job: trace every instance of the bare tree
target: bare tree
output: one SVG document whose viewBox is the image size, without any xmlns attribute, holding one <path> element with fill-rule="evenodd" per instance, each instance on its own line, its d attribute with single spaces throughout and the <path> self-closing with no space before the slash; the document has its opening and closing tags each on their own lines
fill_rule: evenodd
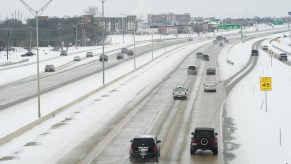
<svg viewBox="0 0 291 164">
<path fill-rule="evenodd" d="M 91 17 L 91 29 L 92 37 L 91 39 L 93 39 L 94 43 L 98 44 L 97 43 L 97 38 L 96 33 L 97 29 L 96 29 L 97 27 L 94 21 L 94 17 L 99 16 L 100 16 L 100 13 L 97 6 L 89 6 L 88 9 L 85 9 L 84 12 L 86 15 L 90 15 Z"/>
<path fill-rule="evenodd" d="M 97 15 L 101 14 L 100 13 L 97 6 L 89 6 L 89 8 L 84 10 L 84 13 L 88 15 L 90 15 L 94 17 Z"/>
</svg>

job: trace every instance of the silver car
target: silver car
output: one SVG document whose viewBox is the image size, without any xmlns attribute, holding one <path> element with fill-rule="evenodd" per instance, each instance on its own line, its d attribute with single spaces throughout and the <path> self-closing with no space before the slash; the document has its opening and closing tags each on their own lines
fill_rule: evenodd
<svg viewBox="0 0 291 164">
<path fill-rule="evenodd" d="M 216 83 L 212 81 L 210 81 L 206 82 L 204 85 L 203 83 L 204 87 L 204 92 L 216 92 L 216 86 L 217 84 Z"/>
<path fill-rule="evenodd" d="M 81 57 L 79 56 L 75 56 L 74 59 L 74 61 L 81 61 Z"/>
<path fill-rule="evenodd" d="M 187 70 L 188 68 L 188 71 L 187 71 L 189 75 L 197 75 L 197 67 L 195 66 L 188 66 Z"/>
<path fill-rule="evenodd" d="M 187 99 L 187 93 L 188 89 L 187 89 L 183 86 L 177 86 L 179 87 L 175 87 L 172 91 L 173 91 L 173 96 L 174 100 L 179 99 L 177 98 L 182 99 Z"/>
</svg>

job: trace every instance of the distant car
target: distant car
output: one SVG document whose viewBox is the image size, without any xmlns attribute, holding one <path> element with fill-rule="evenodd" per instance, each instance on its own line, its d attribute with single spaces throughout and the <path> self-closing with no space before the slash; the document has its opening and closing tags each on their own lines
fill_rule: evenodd
<svg viewBox="0 0 291 164">
<path fill-rule="evenodd" d="M 99 57 L 99 61 L 102 62 L 102 61 L 107 62 L 108 60 L 108 56 L 106 55 L 100 55 Z"/>
<path fill-rule="evenodd" d="M 121 51 L 121 53 L 126 54 L 127 52 L 127 48 L 122 48 Z"/>
<path fill-rule="evenodd" d="M 218 44 L 218 41 L 217 40 L 213 40 L 213 44 Z"/>
<path fill-rule="evenodd" d="M 29 51 L 24 54 L 20 56 L 22 57 L 31 56 L 36 55 L 30 51 Z"/>
<path fill-rule="evenodd" d="M 263 46 L 263 50 L 268 50 L 268 46 L 264 45 L 266 46 Z"/>
<path fill-rule="evenodd" d="M 209 55 L 205 54 L 204 55 L 203 53 L 202 58 L 204 61 L 209 61 Z"/>
<path fill-rule="evenodd" d="M 189 38 L 188 41 L 193 41 L 193 38 Z"/>
<path fill-rule="evenodd" d="M 93 53 L 91 52 L 86 52 L 86 57 L 93 57 Z"/>
<path fill-rule="evenodd" d="M 175 87 L 172 91 L 173 91 L 173 98 L 174 100 L 179 99 L 187 99 L 187 93 L 188 89 L 186 89 L 186 88 L 182 86 L 177 86 L 179 87 Z"/>
<path fill-rule="evenodd" d="M 287 54 L 283 53 L 282 52 L 279 56 L 279 60 L 282 61 L 287 61 Z"/>
<path fill-rule="evenodd" d="M 75 56 L 74 59 L 74 61 L 81 61 L 81 57 L 79 56 Z"/>
<path fill-rule="evenodd" d="M 216 68 L 215 68 L 210 67 L 206 69 L 206 74 L 209 75 L 215 75 L 216 73 Z"/>
<path fill-rule="evenodd" d="M 118 53 L 116 58 L 117 60 L 124 59 L 124 55 L 122 53 Z"/>
<path fill-rule="evenodd" d="M 201 52 L 197 52 L 196 54 L 196 58 L 202 58 L 203 53 Z"/>
<path fill-rule="evenodd" d="M 55 70 L 55 69 L 54 65 L 50 64 L 52 65 L 46 65 L 45 68 L 45 72 L 54 72 Z"/>
<path fill-rule="evenodd" d="M 63 50 L 60 52 L 60 56 L 67 56 L 68 54 L 66 50 Z"/>
<path fill-rule="evenodd" d="M 134 55 L 133 50 L 127 50 L 127 55 L 129 56 L 133 56 Z"/>
<path fill-rule="evenodd" d="M 224 45 L 221 41 L 219 44 L 220 47 L 223 47 Z"/>
<path fill-rule="evenodd" d="M 187 71 L 189 75 L 197 75 L 197 67 L 195 66 L 188 66 L 187 70 L 188 68 L 188 71 Z"/>
<path fill-rule="evenodd" d="M 216 83 L 212 81 L 210 81 L 206 82 L 204 85 L 203 83 L 204 87 L 204 92 L 216 92 Z"/>
<path fill-rule="evenodd" d="M 217 133 L 216 133 L 214 128 L 206 127 L 198 127 L 193 130 L 195 131 L 191 133 L 192 137 L 191 136 L 190 151 L 191 154 L 195 154 L 197 150 L 201 150 L 204 151 L 208 150 L 212 151 L 214 155 L 217 155 L 218 153 L 218 148 Z"/>
<path fill-rule="evenodd" d="M 258 50 L 254 49 L 252 49 L 251 54 L 251 56 L 258 56 Z"/>
<path fill-rule="evenodd" d="M 223 37 L 223 41 L 226 43 L 229 43 L 228 39 L 225 37 Z"/>
<path fill-rule="evenodd" d="M 284 38 L 288 36 L 284 35 L 283 38 L 284 36 Z"/>
<path fill-rule="evenodd" d="M 161 141 L 157 139 L 157 137 L 153 135 L 142 135 L 135 137 L 131 140 L 130 139 L 131 145 L 129 152 L 129 160 L 132 162 L 138 162 L 142 161 L 147 162 L 158 162 L 160 157 L 160 145 Z"/>
</svg>

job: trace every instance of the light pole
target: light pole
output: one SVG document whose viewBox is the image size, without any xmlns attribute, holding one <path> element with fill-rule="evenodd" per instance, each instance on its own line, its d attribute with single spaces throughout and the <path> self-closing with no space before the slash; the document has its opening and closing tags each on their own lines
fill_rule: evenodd
<svg viewBox="0 0 291 164">
<path fill-rule="evenodd" d="M 102 58 L 103 58 L 102 62 L 102 66 L 103 80 L 103 86 L 105 83 L 105 70 L 104 66 L 105 68 L 104 57 L 105 59 L 104 55 L 105 57 L 104 50 L 104 43 L 105 37 L 104 39 L 105 26 L 104 11 L 104 2 L 107 0 L 100 0 L 102 3 L 102 22 L 103 26 L 102 37 Z"/>
<path fill-rule="evenodd" d="M 152 30 L 152 61 L 153 59 L 153 31 L 154 33 L 153 28 L 153 24 L 151 28 L 152 28 L 151 32 Z M 151 23 L 152 25 L 152 20 Z"/>
<path fill-rule="evenodd" d="M 77 22 L 74 26 L 75 30 L 75 46 L 77 51 L 77 47 L 78 42 L 77 38 L 78 40 L 77 35 Z"/>
<path fill-rule="evenodd" d="M 134 54 L 133 52 L 134 56 L 134 69 L 136 69 L 136 60 L 135 47 L 135 36 L 136 26 L 137 20 L 135 20 L 134 23 L 134 30 L 133 28 L 134 32 Z"/>
<path fill-rule="evenodd" d="M 32 29 L 33 28 L 29 27 L 30 31 L 30 47 L 29 51 L 31 52 L 31 48 L 32 38 Z"/>
<path fill-rule="evenodd" d="M 36 34 L 37 50 L 37 87 L 38 103 L 38 115 L 39 119 L 41 117 L 40 106 L 40 85 L 39 68 L 39 44 L 38 27 L 38 16 L 40 16 L 52 1 L 53 0 L 49 0 L 40 10 L 34 10 L 27 4 L 22 0 L 20 0 L 24 5 L 32 14 L 33 15 L 35 16 L 36 22 Z"/>
</svg>

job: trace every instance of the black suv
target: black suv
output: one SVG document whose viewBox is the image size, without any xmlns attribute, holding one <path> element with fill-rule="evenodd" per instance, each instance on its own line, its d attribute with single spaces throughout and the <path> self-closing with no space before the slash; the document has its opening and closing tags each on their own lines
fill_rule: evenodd
<svg viewBox="0 0 291 164">
<path fill-rule="evenodd" d="M 258 50 L 254 49 L 251 51 L 251 56 L 258 56 Z"/>
<path fill-rule="evenodd" d="M 23 57 L 27 56 L 31 56 L 36 55 L 30 51 L 28 51 L 28 52 L 20 56 Z"/>
<path fill-rule="evenodd" d="M 129 158 L 131 162 L 138 161 L 152 161 L 157 162 L 159 161 L 160 153 L 160 145 L 161 141 L 156 138 L 158 137 L 151 135 L 143 135 L 136 137 L 132 140 L 129 141 L 132 143 L 130 149 L 129 154 Z"/>
<path fill-rule="evenodd" d="M 212 68 L 207 68 L 206 70 L 206 74 L 209 75 L 215 75 L 216 73 L 216 68 L 214 68 L 210 67 Z"/>
<path fill-rule="evenodd" d="M 103 61 L 107 62 L 108 60 L 108 56 L 106 55 L 100 55 L 99 57 L 99 61 L 102 62 Z"/>
<path fill-rule="evenodd" d="M 209 55 L 205 54 L 204 55 L 203 53 L 202 58 L 204 61 L 209 61 Z"/>
<path fill-rule="evenodd" d="M 279 56 L 279 60 L 282 61 L 287 61 L 287 54 L 285 53 L 281 53 Z"/>
<path fill-rule="evenodd" d="M 45 72 L 54 72 L 55 70 L 55 69 L 54 65 L 50 64 L 52 65 L 46 65 L 45 68 Z"/>
<path fill-rule="evenodd" d="M 194 132 L 190 133 L 192 134 L 191 140 L 190 151 L 191 154 L 195 154 L 195 152 L 199 149 L 204 151 L 207 150 L 211 150 L 215 156 L 216 155 L 218 154 L 218 148 L 217 137 L 217 133 L 215 133 L 215 129 L 214 128 L 202 127 L 198 127 L 196 128 L 195 128 Z"/>
</svg>

